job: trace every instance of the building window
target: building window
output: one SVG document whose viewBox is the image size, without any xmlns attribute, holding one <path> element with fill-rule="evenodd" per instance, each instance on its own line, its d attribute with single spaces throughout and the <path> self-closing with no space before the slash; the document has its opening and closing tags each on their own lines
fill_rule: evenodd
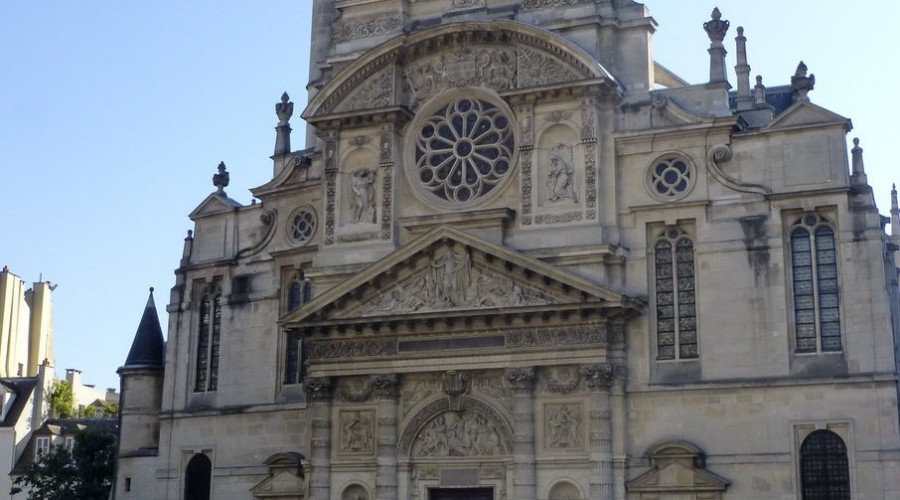
<svg viewBox="0 0 900 500">
<path fill-rule="evenodd" d="M 655 289 L 657 344 L 657 360 L 685 360 L 698 358 L 698 344 L 695 287 L 694 249 L 692 240 L 680 230 L 676 228 L 668 228 L 654 245 L 655 259 Z"/>
<path fill-rule="evenodd" d="M 511 175 L 515 161 L 516 143 L 515 136 L 515 120 L 503 101 L 483 93 L 467 89 L 447 98 L 436 101 L 420 111 L 413 125 L 407 146 L 408 167 L 404 170 L 411 184 L 426 201 L 443 207 L 454 208 L 479 203 L 500 192 L 499 188 Z"/>
<path fill-rule="evenodd" d="M 846 446 L 843 440 L 834 432 L 827 430 L 816 430 L 804 439 L 800 449 L 800 468 L 802 495 L 802 500 L 850 500 L 850 487 L 849 466 Z"/>
<path fill-rule="evenodd" d="M 842 350 L 835 234 L 833 228 L 819 217 L 808 213 L 791 230 L 790 236 L 796 353 L 838 352 Z"/>
<path fill-rule="evenodd" d="M 185 494 L 184 498 L 187 500 L 209 500 L 211 488 L 211 473 L 212 465 L 210 459 L 204 454 L 196 454 L 189 461 L 185 471 Z"/>
<path fill-rule="evenodd" d="M 74 449 L 75 444 L 75 440 L 73 436 L 66 436 L 64 442 L 65 448 L 71 453 Z"/>
<path fill-rule="evenodd" d="M 198 332 L 196 377 L 195 392 L 213 391 L 217 390 L 221 327 L 221 294 L 217 292 L 204 295 L 200 302 L 200 314 Z"/>
<path fill-rule="evenodd" d="M 305 351 L 302 340 L 298 333 L 286 333 L 285 363 L 285 368 L 284 385 L 302 383 L 305 373 Z"/>
<path fill-rule="evenodd" d="M 295 310 L 312 299 L 312 285 L 309 279 L 306 279 L 302 271 L 301 271 L 292 279 L 288 289 L 288 298 L 287 303 L 289 312 Z"/>
<path fill-rule="evenodd" d="M 125 477 L 124 480 L 124 491 L 127 492 L 131 492 L 131 485 L 132 481 L 131 477 Z"/>
<path fill-rule="evenodd" d="M 647 173 L 647 186 L 652 196 L 663 201 L 675 201 L 687 195 L 693 187 L 695 176 L 692 163 L 685 157 L 679 154 L 671 154 L 657 159 L 650 164 Z"/>
<path fill-rule="evenodd" d="M 35 441 L 35 453 L 34 460 L 35 462 L 39 461 L 41 457 L 49 452 L 50 446 L 50 437 L 46 436 L 38 436 Z"/>
<path fill-rule="evenodd" d="M 315 234 L 317 226 L 317 218 L 315 210 L 311 207 L 307 206 L 302 206 L 294 211 L 289 218 L 287 228 L 287 234 L 288 240 L 296 245 L 303 245 L 309 242 Z"/>
</svg>

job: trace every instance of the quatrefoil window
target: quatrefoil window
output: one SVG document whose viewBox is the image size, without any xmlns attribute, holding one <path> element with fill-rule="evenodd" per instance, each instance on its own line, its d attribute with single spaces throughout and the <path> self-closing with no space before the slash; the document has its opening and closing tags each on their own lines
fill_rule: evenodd
<svg viewBox="0 0 900 500">
<path fill-rule="evenodd" d="M 687 194 L 693 186 L 695 177 L 694 169 L 691 162 L 679 155 L 670 155 L 659 158 L 653 162 L 648 170 L 648 189 L 653 196 L 661 200 L 672 201 L 679 199 Z"/>
<path fill-rule="evenodd" d="M 436 108 L 426 109 L 414 130 L 414 175 L 410 178 L 440 204 L 455 206 L 467 205 L 482 200 L 496 189 L 512 170 L 515 141 L 513 132 L 514 122 L 507 111 L 499 106 L 475 97 L 464 96 Z"/>
</svg>

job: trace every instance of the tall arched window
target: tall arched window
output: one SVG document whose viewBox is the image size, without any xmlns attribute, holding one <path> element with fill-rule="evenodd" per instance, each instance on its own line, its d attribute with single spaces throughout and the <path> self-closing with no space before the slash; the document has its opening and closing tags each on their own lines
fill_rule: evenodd
<svg viewBox="0 0 900 500">
<path fill-rule="evenodd" d="M 185 471 L 185 500 L 210 500 L 211 480 L 211 473 L 212 465 L 210 459 L 204 454 L 196 454 L 189 461 Z"/>
<path fill-rule="evenodd" d="M 835 233 L 832 227 L 816 215 L 807 214 L 793 228 L 790 232 L 795 336 L 795 351 L 799 353 L 834 352 L 842 350 Z"/>
<path fill-rule="evenodd" d="M 678 228 L 668 228 L 655 245 L 655 287 L 657 346 L 657 360 L 681 360 L 698 358 L 698 343 L 696 309 L 694 251 L 692 240 Z"/>
<path fill-rule="evenodd" d="M 849 466 L 846 445 L 839 435 L 829 430 L 816 430 L 805 438 L 800 448 L 800 468 L 802 495 L 803 500 L 850 500 L 850 485 Z"/>
<path fill-rule="evenodd" d="M 200 301 L 200 310 L 198 332 L 195 391 L 199 392 L 212 391 L 217 389 L 221 328 L 221 293 L 205 294 Z"/>
<path fill-rule="evenodd" d="M 288 289 L 287 304 L 288 311 L 292 311 L 304 304 L 312 300 L 312 286 L 310 280 L 305 277 L 301 270 L 291 281 Z"/>
</svg>

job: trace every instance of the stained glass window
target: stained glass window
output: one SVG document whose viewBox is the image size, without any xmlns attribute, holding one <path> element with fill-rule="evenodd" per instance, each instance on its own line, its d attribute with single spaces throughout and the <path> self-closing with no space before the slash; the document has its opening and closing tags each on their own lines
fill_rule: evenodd
<svg viewBox="0 0 900 500">
<path fill-rule="evenodd" d="M 302 381 L 302 370 L 303 366 L 302 351 L 302 342 L 297 334 L 287 334 L 285 354 L 285 373 L 284 384 L 295 384 Z"/>
<path fill-rule="evenodd" d="M 670 230 L 655 244 L 655 276 L 657 340 L 657 360 L 693 359 L 699 357 L 697 330 L 694 253 L 692 240 L 678 230 Z"/>
<path fill-rule="evenodd" d="M 196 366 L 195 391 L 200 392 L 217 390 L 221 328 L 221 295 L 217 294 L 215 296 L 205 295 L 200 302 Z"/>
<path fill-rule="evenodd" d="M 836 352 L 842 350 L 840 318 L 840 304 L 837 271 L 836 245 L 834 230 L 815 215 L 806 215 L 790 233 L 796 353 Z"/>
<path fill-rule="evenodd" d="M 842 438 L 830 430 L 817 430 L 806 437 L 801 446 L 800 455 L 800 469 L 802 493 L 803 500 L 850 500 L 850 487 L 849 466 L 846 446 Z"/>
</svg>

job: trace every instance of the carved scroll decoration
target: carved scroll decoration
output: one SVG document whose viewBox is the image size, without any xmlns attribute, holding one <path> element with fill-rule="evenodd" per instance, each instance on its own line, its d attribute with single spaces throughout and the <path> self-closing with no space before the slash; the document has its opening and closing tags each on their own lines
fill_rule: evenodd
<svg viewBox="0 0 900 500">
<path fill-rule="evenodd" d="M 733 178 L 721 170 L 718 164 L 729 161 L 732 157 L 732 150 L 728 145 L 720 144 L 710 148 L 707 154 L 707 169 L 714 178 L 722 184 L 733 190 L 741 192 L 765 196 L 773 192 L 769 187 L 763 185 L 743 182 Z"/>
<path fill-rule="evenodd" d="M 567 82 L 583 79 L 578 73 L 557 59 L 545 53 L 541 53 L 525 46 L 518 46 L 518 63 L 517 88 L 535 87 Z"/>
<path fill-rule="evenodd" d="M 341 112 L 380 108 L 389 106 L 393 104 L 394 86 L 393 65 L 388 67 L 370 77 L 336 106 L 333 112 Z"/>
<path fill-rule="evenodd" d="M 357 39 L 399 32 L 402 27 L 402 18 L 398 15 L 388 15 L 386 16 L 374 17 L 335 23 L 332 27 L 332 43 L 341 43 Z"/>
</svg>

